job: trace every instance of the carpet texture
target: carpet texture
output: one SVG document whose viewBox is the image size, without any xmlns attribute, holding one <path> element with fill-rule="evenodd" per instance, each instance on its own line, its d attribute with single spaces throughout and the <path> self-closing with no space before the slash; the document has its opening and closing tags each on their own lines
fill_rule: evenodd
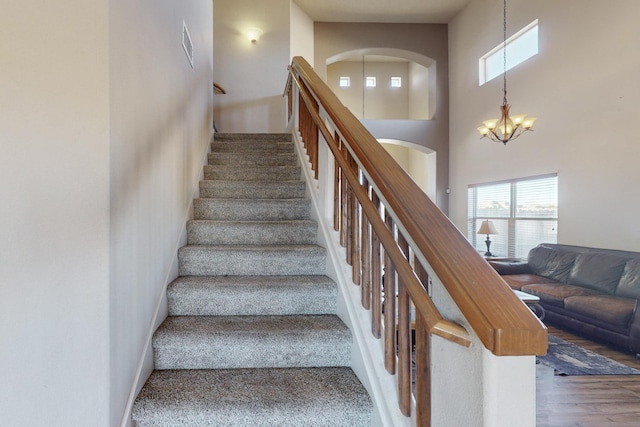
<svg viewBox="0 0 640 427">
<path fill-rule="evenodd" d="M 636 375 L 640 374 L 640 370 L 636 369 L 630 367 L 566 341 L 549 334 L 549 344 L 547 356 L 537 356 L 537 363 L 545 365 L 554 368 L 556 375 L 564 375 L 568 376 L 583 375 Z"/>
<path fill-rule="evenodd" d="M 311 206 L 290 135 L 234 135 L 216 134 L 200 188 L 200 197 L 194 200 L 194 219 L 187 222 L 187 245 L 178 250 L 180 276 L 167 287 L 167 302 L 169 315 L 155 331 L 152 342 L 155 369 L 139 393 L 132 409 L 132 420 L 136 427 L 209 427 L 286 426 L 369 427 L 373 416 L 373 402 L 351 368 L 352 337 L 349 328 L 338 318 L 338 287 L 326 274 L 327 265 L 326 250 L 317 243 L 318 225 L 311 217 Z"/>
</svg>

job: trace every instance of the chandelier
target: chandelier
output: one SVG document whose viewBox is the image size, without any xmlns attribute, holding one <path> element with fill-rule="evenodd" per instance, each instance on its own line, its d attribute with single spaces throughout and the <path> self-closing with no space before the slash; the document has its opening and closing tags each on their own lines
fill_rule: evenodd
<svg viewBox="0 0 640 427">
<path fill-rule="evenodd" d="M 507 30 L 506 11 L 506 0 L 504 0 L 503 11 L 503 64 L 504 68 L 503 77 L 503 102 L 500 107 L 501 115 L 500 119 L 492 119 L 483 121 L 483 125 L 477 128 L 482 136 L 496 142 L 501 142 L 506 145 L 507 142 L 518 137 L 525 131 L 531 130 L 536 119 L 535 117 L 530 117 L 525 114 L 521 114 L 510 116 L 509 113 L 510 106 L 507 101 L 507 83 L 506 79 L 507 67 L 506 58 L 507 54 L 506 49 L 507 45 L 506 28 Z"/>
</svg>

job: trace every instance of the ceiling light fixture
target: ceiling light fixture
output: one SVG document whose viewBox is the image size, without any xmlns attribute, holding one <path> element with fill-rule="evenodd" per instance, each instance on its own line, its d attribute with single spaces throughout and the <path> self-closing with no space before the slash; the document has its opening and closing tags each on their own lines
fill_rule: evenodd
<svg viewBox="0 0 640 427">
<path fill-rule="evenodd" d="M 504 0 L 503 11 L 503 63 L 504 67 L 503 78 L 503 102 L 500 108 L 501 112 L 501 119 L 492 119 L 483 121 L 483 125 L 477 128 L 482 136 L 490 139 L 496 142 L 501 142 L 505 145 L 509 141 L 518 137 L 525 131 L 531 130 L 536 119 L 535 117 L 530 117 L 525 114 L 520 114 L 509 117 L 509 112 L 510 106 L 507 101 L 507 83 L 506 79 L 507 67 L 507 63 L 506 59 L 507 53 L 507 39 L 506 35 L 507 25 L 507 19 L 506 0 Z"/>
</svg>

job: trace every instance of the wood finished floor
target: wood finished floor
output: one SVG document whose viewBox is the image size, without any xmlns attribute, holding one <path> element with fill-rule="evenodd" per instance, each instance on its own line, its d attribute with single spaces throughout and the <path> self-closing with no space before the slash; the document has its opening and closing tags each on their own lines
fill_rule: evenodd
<svg viewBox="0 0 640 427">
<path fill-rule="evenodd" d="M 537 427 L 605 427 L 640 426 L 640 375 L 636 376 L 553 376 L 553 369 L 538 366 L 537 375 Z M 565 340 L 630 366 L 640 369 L 640 362 L 633 354 L 622 352 L 559 329 L 551 325 L 547 325 L 549 332 Z"/>
</svg>

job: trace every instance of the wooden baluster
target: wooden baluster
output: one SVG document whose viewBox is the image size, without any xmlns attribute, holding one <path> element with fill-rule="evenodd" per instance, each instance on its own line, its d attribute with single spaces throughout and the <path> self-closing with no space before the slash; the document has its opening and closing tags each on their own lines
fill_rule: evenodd
<svg viewBox="0 0 640 427">
<path fill-rule="evenodd" d="M 360 258 L 360 252 L 361 250 L 359 233 L 360 229 L 360 205 L 354 193 L 352 192 L 351 202 L 352 206 L 351 208 L 352 236 L 351 254 L 352 266 L 352 277 L 353 281 L 356 285 L 360 285 L 362 281 Z M 357 177 L 359 173 L 357 164 L 353 156 L 350 156 L 350 168 Z"/>
<path fill-rule="evenodd" d="M 400 410 L 405 416 L 410 416 L 411 410 L 411 388 L 412 384 L 411 379 L 411 346 L 410 325 L 411 321 L 410 316 L 410 303 L 409 296 L 401 279 L 398 283 L 398 398 Z"/>
<path fill-rule="evenodd" d="M 353 200 L 355 197 L 352 192 L 349 184 L 347 182 L 346 189 L 346 209 L 345 214 L 346 218 L 345 242 L 346 252 L 346 260 L 347 264 L 353 266 L 353 261 L 352 257 L 353 253 L 353 242 L 354 226 L 353 221 L 355 216 L 353 212 L 354 208 L 354 204 Z"/>
<path fill-rule="evenodd" d="M 292 116 L 293 110 L 293 103 L 292 105 L 293 99 L 293 83 L 290 77 L 289 80 L 287 87 L 288 110 L 288 122 L 290 122 Z"/>
<path fill-rule="evenodd" d="M 318 163 L 318 143 L 319 141 L 318 126 L 312 118 L 310 121 L 310 133 L 309 137 L 310 141 L 310 153 L 309 153 L 312 166 L 312 169 L 314 172 L 315 179 L 317 180 L 319 176 Z M 314 111 L 318 112 L 319 110 L 317 101 L 313 100 L 313 105 Z"/>
<path fill-rule="evenodd" d="M 347 181 L 344 170 L 340 169 L 340 182 L 341 190 L 340 188 L 341 200 L 341 222 L 342 224 L 340 232 L 340 243 L 342 247 L 346 247 L 347 243 L 347 221 L 348 215 L 347 208 L 348 204 L 347 189 Z M 346 159 L 347 151 L 346 147 L 343 141 L 341 141 L 341 154 L 344 160 Z"/>
<path fill-rule="evenodd" d="M 334 156 L 334 183 L 333 214 L 333 221 L 334 231 L 339 231 L 341 222 L 341 203 L 340 201 L 341 197 L 340 193 L 341 187 L 340 178 L 341 180 L 341 173 L 339 165 L 337 160 Z M 335 132 L 334 136 L 334 140 L 337 146 L 341 149 L 342 142 L 337 132 Z"/>
<path fill-rule="evenodd" d="M 298 109 L 299 107 L 299 124 L 298 124 L 304 148 L 306 149 L 307 144 L 306 141 L 306 124 L 307 126 L 306 105 L 301 91 L 299 94 Z"/>
<path fill-rule="evenodd" d="M 371 296 L 372 318 L 372 333 L 375 338 L 381 338 L 381 308 L 382 300 L 381 295 L 382 291 L 381 280 L 381 243 L 377 234 L 372 228 L 371 237 Z M 380 201 L 376 193 L 372 189 L 371 193 L 371 197 L 375 207 L 378 212 L 380 211 Z"/>
<path fill-rule="evenodd" d="M 431 394 L 430 357 L 431 337 L 427 330 L 426 321 L 418 311 L 416 321 L 416 329 L 415 333 L 416 339 L 415 359 L 416 369 L 416 384 L 415 388 L 416 400 L 416 414 L 418 426 L 431 426 Z"/>
<path fill-rule="evenodd" d="M 361 290 L 361 303 L 364 308 L 368 310 L 371 308 L 371 276 L 372 278 L 371 263 L 370 222 L 363 212 L 361 220 L 361 229 L 360 233 L 361 237 L 361 241 L 360 245 L 361 251 L 361 266 L 362 276 L 361 281 L 362 285 Z M 363 176 L 362 181 L 362 185 L 368 195 L 370 187 L 367 179 Z"/>
<path fill-rule="evenodd" d="M 397 329 L 396 322 L 396 275 L 395 268 L 387 254 L 385 254 L 384 291 L 384 313 L 385 335 L 385 367 L 390 374 L 396 374 L 396 355 L 397 337 L 396 333 Z M 392 235 L 394 234 L 394 225 L 393 220 L 389 214 L 385 211 L 385 220 L 387 227 Z"/>
</svg>

